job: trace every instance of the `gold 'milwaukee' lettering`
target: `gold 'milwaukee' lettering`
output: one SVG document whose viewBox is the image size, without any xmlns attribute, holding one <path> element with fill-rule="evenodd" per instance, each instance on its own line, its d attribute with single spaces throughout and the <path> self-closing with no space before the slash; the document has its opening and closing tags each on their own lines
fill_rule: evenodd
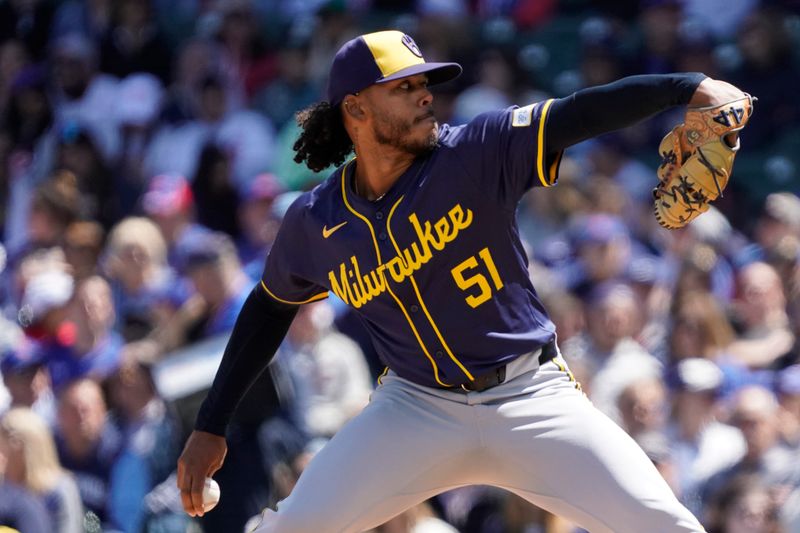
<svg viewBox="0 0 800 533">
<path fill-rule="evenodd" d="M 355 255 L 350 257 L 351 269 L 346 262 L 340 264 L 338 273 L 329 271 L 329 279 L 332 291 L 347 304 L 359 308 L 387 290 L 386 270 L 394 282 L 399 284 L 432 259 L 433 251 L 442 251 L 448 243 L 456 239 L 460 231 L 470 226 L 473 220 L 473 215 L 470 209 L 465 210 L 457 203 L 446 215 L 433 223 L 429 221 L 420 222 L 416 214 L 410 214 L 408 218 L 416 238 L 407 248 L 401 250 L 400 254 L 367 273 L 362 275 L 359 263 Z"/>
</svg>

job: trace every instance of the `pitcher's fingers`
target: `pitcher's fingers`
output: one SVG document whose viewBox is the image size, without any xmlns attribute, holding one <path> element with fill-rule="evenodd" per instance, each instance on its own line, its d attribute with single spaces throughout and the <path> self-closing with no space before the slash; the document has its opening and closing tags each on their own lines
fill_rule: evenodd
<svg viewBox="0 0 800 533">
<path fill-rule="evenodd" d="M 191 516 L 196 516 L 196 512 L 193 505 L 191 495 L 191 480 L 185 478 L 183 479 L 189 483 L 183 484 L 179 484 L 179 488 L 180 492 L 181 502 L 185 512 Z"/>
<path fill-rule="evenodd" d="M 205 478 L 202 476 L 193 476 L 191 482 L 191 490 L 190 494 L 191 500 L 191 504 L 196 516 L 204 516 L 204 509 L 202 495 L 205 482 Z"/>
</svg>

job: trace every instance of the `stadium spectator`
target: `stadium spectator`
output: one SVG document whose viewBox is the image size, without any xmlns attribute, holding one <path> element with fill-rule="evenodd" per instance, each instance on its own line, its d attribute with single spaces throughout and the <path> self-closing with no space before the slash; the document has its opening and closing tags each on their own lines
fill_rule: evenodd
<svg viewBox="0 0 800 533">
<path fill-rule="evenodd" d="M 585 352 L 571 352 L 570 357 L 578 361 L 584 368 L 581 375 L 590 376 L 586 386 L 591 399 L 595 406 L 613 419 L 621 420 L 617 405 L 618 396 L 629 384 L 639 379 L 660 377 L 662 364 L 634 339 L 642 327 L 641 320 L 640 304 L 631 288 L 625 284 L 607 283 L 598 285 L 592 292 L 588 304 Z"/>
<path fill-rule="evenodd" d="M 142 501 L 148 490 L 145 462 L 134 454 L 124 452 L 125 444 L 118 430 L 109 420 L 106 404 L 100 386 L 94 381 L 84 378 L 69 383 L 59 395 L 57 428 L 55 436 L 58 455 L 63 466 L 74 473 L 83 504 L 92 515 L 87 515 L 87 522 L 95 527 L 134 533 L 143 516 Z"/>
<path fill-rule="evenodd" d="M 3 198 L 7 200 L 0 209 L 3 214 L 4 241 L 8 250 L 14 253 L 24 244 L 28 236 L 27 221 L 33 189 L 47 178 L 51 170 L 55 151 L 55 142 L 54 114 L 47 94 L 45 69 L 39 66 L 26 66 L 16 75 L 10 88 L 10 99 L 3 115 L 2 123 L 8 145 L 2 152 L 8 157 Z"/>
<path fill-rule="evenodd" d="M 57 246 L 62 242 L 65 229 L 73 222 L 79 218 L 81 207 L 81 199 L 77 180 L 75 175 L 66 171 L 60 171 L 41 184 L 33 191 L 27 221 L 27 248 L 39 248 Z"/>
<path fill-rule="evenodd" d="M 154 19 L 153 4 L 150 0 L 122 0 L 112 3 L 110 24 L 100 43 L 100 67 L 102 71 L 112 74 L 118 78 L 123 78 L 135 72 L 147 72 L 156 76 L 165 84 L 169 79 L 169 72 L 171 65 L 171 51 Z"/>
<path fill-rule="evenodd" d="M 52 434 L 45 421 L 29 408 L 13 408 L 0 417 L 0 454 L 7 456 L 8 461 L 4 476 L 5 480 L 23 487 L 40 497 L 45 504 L 55 533 L 83 533 L 83 507 L 75 480 L 69 472 L 63 469 L 58 459 Z"/>
<path fill-rule="evenodd" d="M 111 406 L 115 412 L 126 448 L 126 453 L 134 455 L 136 460 L 133 464 L 144 464 L 146 470 L 140 473 L 144 478 L 145 489 L 149 494 L 158 485 L 164 482 L 175 469 L 175 465 L 179 452 L 179 434 L 177 424 L 164 401 L 159 395 L 152 377 L 149 360 L 143 359 L 150 355 L 137 353 L 135 345 L 127 345 L 119 366 L 109 378 L 107 384 Z M 139 527 L 129 527 L 133 531 L 150 530 L 161 524 L 169 524 L 173 527 L 177 524 L 185 523 L 188 518 L 182 513 L 178 514 L 161 512 L 153 516 L 142 516 Z"/>
<path fill-rule="evenodd" d="M 160 130 L 151 143 L 146 158 L 145 169 L 150 175 L 172 173 L 193 176 L 197 173 L 201 150 L 209 143 L 214 143 L 231 155 L 232 175 L 236 185 L 246 185 L 254 175 L 269 169 L 273 159 L 274 145 L 274 132 L 272 126 L 263 115 L 250 110 L 231 108 L 224 78 L 217 74 L 209 74 L 199 83 L 197 118 L 181 125 Z"/>
<path fill-rule="evenodd" d="M 6 350 L 0 357 L 0 371 L 2 375 L 4 384 L 9 394 L 9 407 L 23 407 L 32 409 L 49 423 L 53 422 L 55 418 L 55 405 L 49 378 L 45 365 L 32 341 L 26 339 L 17 342 L 15 346 Z"/>
<path fill-rule="evenodd" d="M 172 268 L 178 268 L 178 253 L 177 249 L 185 239 L 191 239 L 193 235 L 206 233 L 207 229 L 195 222 L 196 218 L 193 193 L 187 180 L 182 176 L 174 174 L 164 174 L 153 177 L 150 182 L 147 190 L 142 197 L 142 207 L 147 216 L 156 223 L 167 245 L 167 261 Z"/>
<path fill-rule="evenodd" d="M 568 278 L 568 287 L 580 297 L 585 298 L 594 286 L 607 281 L 622 280 L 631 258 L 632 246 L 629 231 L 622 220 L 617 217 L 603 214 L 593 214 L 576 219 L 572 229 L 572 237 L 576 259 Z"/>
<path fill-rule="evenodd" d="M 120 201 L 114 183 L 111 169 L 99 151 L 96 140 L 92 138 L 91 134 L 77 122 L 70 121 L 63 124 L 59 132 L 58 145 L 55 162 L 57 167 L 72 174 L 80 195 L 79 204 L 79 214 L 81 218 L 99 221 L 107 230 L 120 217 Z"/>
<path fill-rule="evenodd" d="M 712 511 L 712 517 L 709 521 L 709 533 L 782 533 L 778 520 L 778 513 L 779 505 L 769 487 L 760 482 L 755 476 L 744 476 L 738 478 L 728 485 L 720 496 Z"/>
<path fill-rule="evenodd" d="M 739 430 L 718 420 L 718 399 L 723 383 L 723 372 L 709 359 L 689 357 L 679 361 L 667 376 L 673 392 L 672 416 L 667 430 L 676 476 L 676 492 L 684 505 L 698 515 L 702 515 L 702 503 L 700 490 L 710 477 L 731 466 L 742 458 L 745 452 L 745 442 Z"/>
<path fill-rule="evenodd" d="M 113 160 L 119 149 L 118 127 L 115 117 L 115 111 L 118 82 L 111 76 L 97 70 L 97 51 L 95 45 L 85 37 L 76 33 L 71 33 L 60 38 L 52 44 L 51 60 L 57 91 L 54 100 L 55 117 L 58 123 L 65 124 L 70 122 L 80 124 L 98 144 L 99 151 L 107 161 Z"/>
<path fill-rule="evenodd" d="M 170 303 L 170 295 L 174 293 L 180 296 L 180 284 L 167 262 L 167 245 L 157 225 L 145 217 L 128 217 L 112 229 L 108 238 L 103 265 L 104 273 L 111 279 L 117 320 L 115 328 L 128 341 L 139 340 L 149 335 L 166 322 L 180 302 Z M 166 347 L 175 347 L 168 343 Z"/>
<path fill-rule="evenodd" d="M 785 497 L 791 490 L 800 487 L 800 466 L 796 460 L 795 454 L 780 443 L 778 426 L 779 420 L 779 405 L 774 395 L 767 389 L 757 386 L 749 386 L 740 390 L 736 397 L 730 421 L 742 432 L 746 445 L 745 454 L 738 462 L 710 477 L 701 489 L 701 496 L 706 504 L 717 501 L 738 476 L 752 475 L 755 479 L 777 491 Z"/>
<path fill-rule="evenodd" d="M 230 237 L 220 232 L 216 232 L 206 235 L 198 235 L 185 241 L 179 249 L 181 269 L 191 281 L 206 310 L 193 328 L 197 333 L 195 340 L 231 331 L 240 308 L 251 291 L 253 282 L 242 269 L 236 253 L 235 245 Z"/>
<path fill-rule="evenodd" d="M 620 393 L 617 400 L 618 408 L 623 429 L 635 439 L 639 436 L 648 433 L 656 433 L 663 430 L 668 415 L 667 402 L 667 392 L 664 384 L 661 378 L 645 377 L 629 383 Z"/>
<path fill-rule="evenodd" d="M 78 221 L 68 225 L 65 231 L 62 245 L 66 261 L 68 264 L 75 279 L 79 281 L 98 273 L 100 259 L 103 248 L 105 233 L 102 227 L 98 222 L 88 221 Z"/>
<path fill-rule="evenodd" d="M 732 356 L 738 361 L 750 368 L 763 368 L 780 364 L 780 358 L 790 353 L 796 339 L 790 328 L 787 310 L 787 303 L 782 281 L 773 267 L 761 262 L 757 262 L 748 265 L 739 272 L 737 296 L 734 305 L 736 317 L 741 323 L 742 333 L 729 349 Z"/>
<path fill-rule="evenodd" d="M 195 202 L 198 222 L 209 229 L 226 233 L 236 239 L 240 238 L 241 230 L 237 214 L 237 209 L 240 203 L 238 189 L 232 175 L 232 163 L 230 155 L 222 148 L 212 143 L 204 145 L 199 155 L 197 171 L 191 185 Z"/>
<path fill-rule="evenodd" d="M 123 342 L 121 336 L 112 329 L 115 320 L 112 296 L 110 287 L 104 279 L 98 276 L 93 276 L 78 283 L 68 307 L 68 317 L 65 323 L 70 327 L 68 339 L 62 338 L 63 342 L 50 342 L 40 347 L 41 356 L 47 367 L 53 388 L 57 393 L 71 381 L 85 377 L 89 377 L 102 381 L 109 377 L 118 366 Z"/>
<path fill-rule="evenodd" d="M 333 311 L 328 302 L 315 302 L 300 309 L 287 335 L 281 354 L 290 372 L 295 390 L 294 405 L 298 418 L 298 426 L 313 437 L 332 437 L 347 421 L 360 412 L 368 402 L 372 387 L 367 364 L 358 345 L 348 338 L 332 329 Z"/>
<path fill-rule="evenodd" d="M 238 252 L 247 273 L 254 279 L 260 276 L 264 259 L 275 238 L 282 218 L 273 207 L 277 198 L 284 190 L 277 177 L 270 173 L 262 173 L 255 177 L 249 187 L 240 190 L 239 204 L 237 216 L 243 233 L 238 243 Z"/>
</svg>

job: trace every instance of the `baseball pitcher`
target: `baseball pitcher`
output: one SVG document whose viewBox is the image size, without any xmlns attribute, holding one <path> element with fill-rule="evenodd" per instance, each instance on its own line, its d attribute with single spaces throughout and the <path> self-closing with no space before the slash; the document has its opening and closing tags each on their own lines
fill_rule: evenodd
<svg viewBox="0 0 800 533">
<path fill-rule="evenodd" d="M 557 345 L 555 328 L 536 293 L 516 226 L 515 211 L 521 197 L 529 188 L 556 186 L 562 151 L 570 145 L 635 123 L 672 106 L 689 105 L 686 120 L 663 140 L 654 209 L 663 226 L 679 227 L 701 213 L 727 184 L 741 129 L 752 112 L 752 99 L 731 85 L 697 73 L 636 76 L 555 99 L 485 113 L 459 128 L 437 123 L 429 86 L 455 78 L 462 70 L 457 63 L 428 63 L 411 37 L 395 30 L 357 36 L 338 51 L 331 67 L 326 100 L 297 115 L 303 130 L 295 145 L 296 159 L 315 170 L 340 165 L 321 185 L 301 196 L 289 209 L 258 284 L 242 309 L 214 382 L 178 465 L 178 482 L 186 512 L 202 516 L 202 484 L 225 460 L 225 426 L 250 383 L 264 370 L 282 340 L 299 305 L 335 295 L 357 311 L 387 367 L 365 410 L 346 425 L 313 459 L 289 497 L 263 514 L 257 533 L 357 532 L 372 528 L 435 494 L 472 483 L 502 487 L 593 532 L 636 533 L 701 532 L 699 521 L 679 503 L 646 455 L 625 432 L 594 408 L 575 381 Z"/>
</svg>

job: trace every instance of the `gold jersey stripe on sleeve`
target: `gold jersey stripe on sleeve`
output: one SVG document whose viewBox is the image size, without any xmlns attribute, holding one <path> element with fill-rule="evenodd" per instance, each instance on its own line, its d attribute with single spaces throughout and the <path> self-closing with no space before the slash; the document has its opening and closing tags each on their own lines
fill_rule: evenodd
<svg viewBox="0 0 800 533">
<path fill-rule="evenodd" d="M 433 368 L 434 373 L 434 377 L 437 383 L 445 387 L 452 387 L 453 385 L 447 384 L 440 380 L 439 376 L 438 367 L 430 354 L 421 337 L 403 304 L 390 287 L 388 277 L 386 280 L 386 289 L 395 301 L 403 313 L 417 341 Z M 344 167 L 341 174 L 342 196 L 344 203 L 348 210 L 365 223 L 369 228 L 377 258 L 378 265 L 383 264 L 377 240 L 374 229 L 370 221 L 352 207 L 347 199 L 346 186 L 346 170 L 349 166 L 357 158 L 353 158 Z"/>
<path fill-rule="evenodd" d="M 554 100 L 549 98 L 543 105 L 542 111 L 540 115 L 537 136 L 537 163 L 536 167 L 539 180 L 544 187 L 549 187 L 554 183 L 547 179 L 548 177 L 544 170 L 544 135 L 547 113 Z M 551 178 L 555 178 L 555 166 L 550 169 Z"/>
<path fill-rule="evenodd" d="M 457 365 L 468 378 L 470 381 L 474 381 L 474 377 L 464 366 L 453 353 L 444 339 L 439 329 L 428 310 L 424 302 L 413 275 L 409 275 L 413 287 L 422 309 L 438 338 L 442 345 L 445 349 L 449 356 Z M 391 228 L 391 221 L 396 208 L 405 196 L 401 196 L 391 209 L 387 218 L 387 232 L 398 255 L 406 267 L 408 267 L 406 260 L 401 251 L 399 246 L 394 237 Z"/>
<path fill-rule="evenodd" d="M 262 287 L 268 295 L 277 301 L 282 303 L 296 305 L 300 305 L 324 299 L 328 297 L 329 295 L 328 291 L 315 295 L 305 300 L 301 301 L 292 301 L 283 299 L 277 296 L 269 290 L 263 280 L 261 280 L 260 283 Z"/>
</svg>

